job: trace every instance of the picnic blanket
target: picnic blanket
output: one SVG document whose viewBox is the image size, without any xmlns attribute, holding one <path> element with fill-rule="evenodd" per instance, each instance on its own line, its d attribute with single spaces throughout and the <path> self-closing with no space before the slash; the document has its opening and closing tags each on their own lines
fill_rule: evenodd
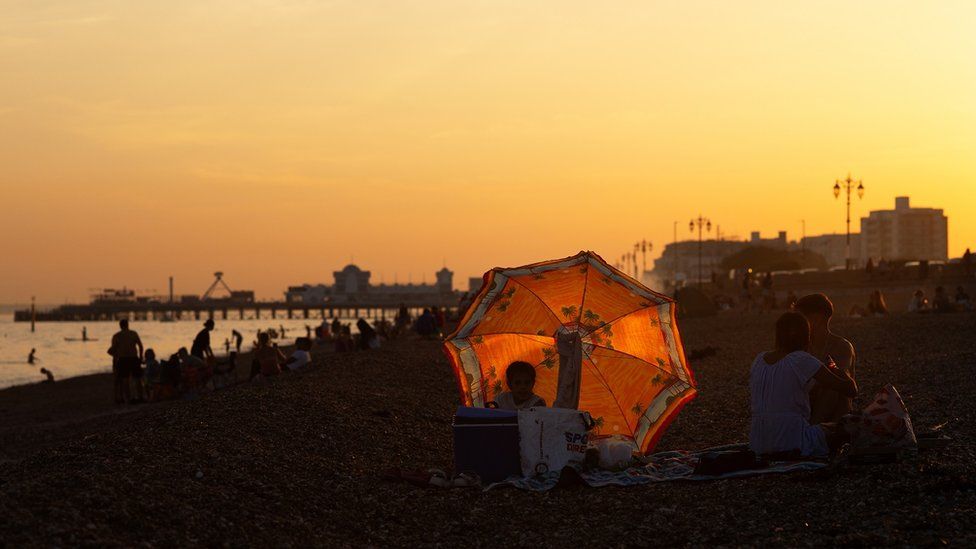
<svg viewBox="0 0 976 549">
<path fill-rule="evenodd" d="M 514 476 L 502 481 L 491 484 L 484 490 L 507 486 L 532 491 L 542 492 L 547 491 L 558 485 L 568 475 L 575 477 L 585 485 L 592 487 L 615 486 L 637 486 L 651 483 L 683 480 L 694 481 L 725 479 L 770 474 L 780 474 L 821 469 L 827 466 L 826 461 L 773 461 L 760 468 L 739 470 L 716 475 L 703 475 L 693 473 L 701 457 L 706 454 L 739 452 L 747 448 L 747 444 L 735 444 L 715 447 L 694 452 L 680 451 L 659 452 L 645 458 L 646 463 L 619 471 L 597 470 L 588 470 L 579 464 L 572 464 L 560 471 L 551 471 L 545 474 L 529 478 Z"/>
</svg>

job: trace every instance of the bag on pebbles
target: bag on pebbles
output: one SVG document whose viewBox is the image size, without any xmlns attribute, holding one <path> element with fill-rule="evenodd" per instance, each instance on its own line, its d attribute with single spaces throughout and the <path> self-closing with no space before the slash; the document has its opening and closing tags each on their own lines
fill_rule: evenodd
<svg viewBox="0 0 976 549">
<path fill-rule="evenodd" d="M 573 409 L 538 407 L 518 411 L 521 467 L 524 477 L 531 477 L 553 471 L 559 471 L 568 464 L 583 462 L 588 444 L 588 427 L 593 425 L 588 413 Z"/>
</svg>

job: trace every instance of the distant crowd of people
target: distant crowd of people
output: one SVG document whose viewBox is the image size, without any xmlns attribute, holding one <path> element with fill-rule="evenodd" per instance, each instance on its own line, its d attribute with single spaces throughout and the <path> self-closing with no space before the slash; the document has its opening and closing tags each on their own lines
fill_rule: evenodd
<svg viewBox="0 0 976 549">
<path fill-rule="evenodd" d="M 114 382 L 114 399 L 117 404 L 165 400 L 188 394 L 219 389 L 239 382 L 241 369 L 238 364 L 244 337 L 236 328 L 224 342 L 225 358 L 218 358 L 212 349 L 211 334 L 215 326 L 214 320 L 208 318 L 188 349 L 183 346 L 164 360 L 153 348 L 145 348 L 139 334 L 130 328 L 128 319 L 119 321 L 120 330 L 113 335 L 108 354 L 112 357 Z M 353 325 L 344 323 L 337 318 L 323 321 L 317 328 L 306 325 L 305 336 L 295 338 L 295 350 L 287 357 L 277 344 L 287 336 L 287 329 L 283 326 L 258 331 L 253 344 L 247 381 L 258 381 L 305 369 L 312 363 L 311 352 L 314 345 L 337 352 L 364 351 L 379 349 L 383 343 L 411 333 L 426 339 L 440 338 L 449 319 L 448 310 L 439 306 L 426 308 L 414 318 L 406 306 L 401 304 L 392 322 L 383 317 L 370 322 L 363 318 L 357 319 L 353 334 Z M 32 365 L 36 359 L 36 352 L 33 348 L 28 359 Z"/>
<path fill-rule="evenodd" d="M 933 297 L 930 301 L 922 288 L 917 289 L 912 296 L 907 306 L 907 313 L 942 313 L 965 312 L 974 310 L 972 299 L 963 286 L 957 286 L 954 296 L 950 296 L 944 286 L 937 286 Z M 870 295 L 866 308 L 856 304 L 850 308 L 849 316 L 856 317 L 881 316 L 889 314 L 889 309 L 884 295 L 880 290 L 876 290 Z"/>
<path fill-rule="evenodd" d="M 740 293 L 738 301 L 727 294 L 718 293 L 710 298 L 719 311 L 762 312 L 774 310 L 792 310 L 797 302 L 797 296 L 791 288 L 783 300 L 778 299 L 774 288 L 773 275 L 768 272 L 757 276 L 749 269 L 742 276 L 740 283 Z M 974 311 L 974 302 L 962 285 L 956 287 L 954 295 L 943 286 L 937 286 L 931 299 L 927 297 L 924 290 L 920 288 L 915 291 L 907 306 L 907 313 L 944 313 Z M 866 305 L 855 304 L 850 307 L 848 316 L 855 317 L 883 316 L 891 312 L 885 295 L 879 288 L 870 293 Z"/>
<path fill-rule="evenodd" d="M 914 313 L 925 313 L 929 312 L 940 313 L 945 313 L 971 311 L 974 309 L 972 299 L 962 286 L 957 286 L 955 295 L 951 298 L 943 286 L 937 286 L 931 302 L 926 296 L 924 290 L 920 289 L 916 290 L 908 306 L 908 311 Z"/>
<path fill-rule="evenodd" d="M 225 340 L 226 358 L 218 359 L 213 350 L 210 337 L 215 325 L 213 320 L 207 320 L 194 339 L 189 349 L 182 347 L 165 359 L 160 359 L 154 349 L 144 347 L 139 334 L 130 328 L 128 320 L 124 319 L 119 322 L 120 329 L 113 337 L 108 353 L 113 357 L 114 399 L 117 404 L 129 403 L 133 404 L 170 399 L 186 394 L 219 389 L 239 382 L 238 359 L 244 336 L 236 330 L 232 331 L 234 351 L 229 338 Z M 306 337 L 296 338 L 294 352 L 287 358 L 271 339 L 271 330 L 258 332 L 253 348 L 249 379 L 261 379 L 306 368 L 311 362 L 312 339 Z M 274 333 L 279 337 L 283 330 Z"/>
</svg>

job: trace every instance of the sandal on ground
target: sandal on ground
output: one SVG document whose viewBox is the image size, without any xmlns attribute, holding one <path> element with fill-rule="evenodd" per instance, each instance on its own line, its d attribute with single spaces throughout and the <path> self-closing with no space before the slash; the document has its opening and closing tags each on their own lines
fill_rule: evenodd
<svg viewBox="0 0 976 549">
<path fill-rule="evenodd" d="M 432 468 L 427 471 L 430 475 L 429 484 L 435 486 L 444 488 L 452 486 L 451 481 L 443 470 Z"/>
<path fill-rule="evenodd" d="M 456 487 L 473 487 L 480 486 L 481 482 L 477 474 L 470 473 L 461 473 L 456 475 L 451 482 L 451 486 Z"/>
</svg>

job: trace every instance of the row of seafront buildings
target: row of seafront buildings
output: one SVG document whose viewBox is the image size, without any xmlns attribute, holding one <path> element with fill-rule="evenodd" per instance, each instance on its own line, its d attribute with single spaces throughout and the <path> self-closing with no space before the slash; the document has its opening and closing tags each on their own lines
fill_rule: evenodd
<svg viewBox="0 0 976 549">
<path fill-rule="evenodd" d="M 341 270 L 333 272 L 333 284 L 306 284 L 289 286 L 285 294 L 286 303 L 305 306 L 346 305 L 365 303 L 395 307 L 402 303 L 410 307 L 441 306 L 456 306 L 458 297 L 453 288 L 453 272 L 445 267 L 435 273 L 435 282 L 416 284 L 411 283 L 375 284 L 371 283 L 371 272 L 351 264 Z"/>
<path fill-rule="evenodd" d="M 872 211 L 860 220 L 860 232 L 850 234 L 850 254 L 853 267 L 863 267 L 870 261 L 877 265 L 882 261 L 948 261 L 948 220 L 941 209 L 911 207 L 909 197 L 896 197 L 894 209 Z M 707 240 L 702 242 L 701 255 L 703 277 L 709 278 L 712 272 L 721 272 L 722 259 L 747 247 L 766 247 L 784 250 L 806 250 L 822 255 L 830 267 L 845 266 L 847 256 L 847 237 L 844 233 L 806 236 L 797 241 L 788 240 L 786 231 L 780 231 L 775 238 L 762 238 L 759 232 L 753 232 L 749 240 Z M 655 260 L 653 275 L 662 280 L 698 280 L 699 248 L 697 239 L 668 244 L 660 257 Z"/>
</svg>

